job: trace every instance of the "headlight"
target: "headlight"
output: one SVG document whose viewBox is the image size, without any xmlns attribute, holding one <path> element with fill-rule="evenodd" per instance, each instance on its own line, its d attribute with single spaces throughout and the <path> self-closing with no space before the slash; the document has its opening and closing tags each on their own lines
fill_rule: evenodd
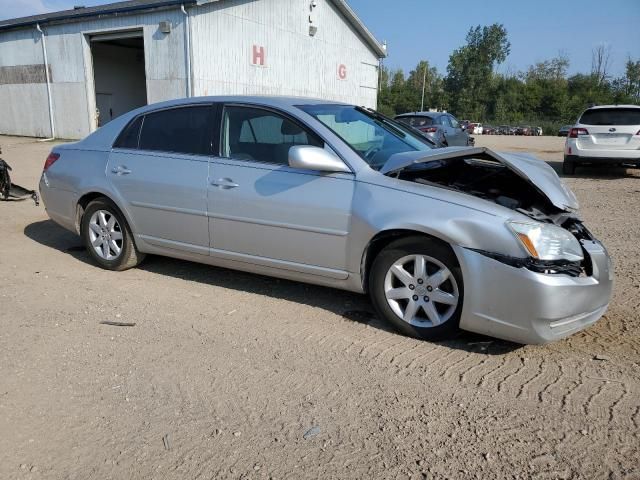
<svg viewBox="0 0 640 480">
<path fill-rule="evenodd" d="M 526 251 L 532 257 L 541 260 L 560 260 L 579 261 L 583 260 L 582 248 L 576 238 L 569 232 L 562 228 L 552 225 L 540 223 L 529 223 L 513 221 L 507 224 Z"/>
</svg>

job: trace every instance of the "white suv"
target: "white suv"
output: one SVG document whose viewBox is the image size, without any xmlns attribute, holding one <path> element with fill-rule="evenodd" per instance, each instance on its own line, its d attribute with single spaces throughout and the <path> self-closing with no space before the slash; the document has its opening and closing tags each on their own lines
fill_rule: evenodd
<svg viewBox="0 0 640 480">
<path fill-rule="evenodd" d="M 583 164 L 595 164 L 628 165 L 640 167 L 640 106 L 628 105 L 607 105 L 592 107 L 583 112 L 576 124 L 570 129 L 565 146 L 563 169 L 563 174 L 574 174 L 576 166 Z"/>
</svg>

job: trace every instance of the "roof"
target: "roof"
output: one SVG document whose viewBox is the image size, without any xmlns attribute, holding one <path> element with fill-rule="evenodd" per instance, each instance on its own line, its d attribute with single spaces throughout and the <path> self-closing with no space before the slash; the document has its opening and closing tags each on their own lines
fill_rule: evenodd
<svg viewBox="0 0 640 480">
<path fill-rule="evenodd" d="M 115 3 L 90 7 L 75 8 L 73 9 L 0 21 L 0 31 L 13 28 L 32 26 L 39 24 L 45 24 L 51 22 L 80 20 L 84 18 L 105 15 L 133 13 L 137 11 L 158 8 L 165 8 L 174 6 L 195 4 L 197 0 L 128 0 Z"/>
<path fill-rule="evenodd" d="M 640 105 L 624 104 L 616 104 L 614 105 L 595 105 L 589 108 L 586 110 L 601 109 L 621 108 L 625 108 L 640 109 Z"/>
<path fill-rule="evenodd" d="M 234 102 L 284 108 L 295 107 L 302 105 L 352 105 L 344 102 L 311 97 L 297 96 L 271 95 L 218 95 L 214 96 L 202 96 L 173 99 L 143 106 L 134 111 L 138 113 L 149 111 L 175 106 L 217 102 L 232 103 Z"/>
<path fill-rule="evenodd" d="M 364 39 L 380 58 L 386 57 L 386 46 L 381 45 L 348 4 L 346 0 L 330 0 L 346 18 L 355 29 Z"/>
<path fill-rule="evenodd" d="M 74 8 L 74 9 L 0 21 L 0 31 L 45 24 L 50 22 L 79 21 L 85 18 L 91 17 L 128 14 L 144 10 L 177 7 L 183 4 L 187 6 L 220 0 L 129 0 L 91 7 Z M 342 14 L 350 24 L 376 54 L 380 58 L 386 57 L 386 48 L 380 44 L 351 8 L 345 0 L 329 0 Z"/>
</svg>

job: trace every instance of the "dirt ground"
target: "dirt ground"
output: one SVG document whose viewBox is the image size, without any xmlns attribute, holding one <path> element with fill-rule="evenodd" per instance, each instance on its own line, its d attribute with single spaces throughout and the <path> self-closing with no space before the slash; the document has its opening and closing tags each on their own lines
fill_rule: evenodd
<svg viewBox="0 0 640 480">
<path fill-rule="evenodd" d="M 549 346 L 521 346 L 465 333 L 456 341 L 430 343 L 402 337 L 367 315 L 344 314 L 351 311 L 372 311 L 365 296 L 151 256 L 140 267 L 120 274 L 102 270 L 93 265 L 77 237 L 49 221 L 43 208 L 29 201 L 0 203 L 0 479 L 16 479 L 405 478 L 610 478 L 640 479 L 640 215 L 640 173 L 629 170 L 582 169 L 566 181 L 578 196 L 587 225 L 610 249 L 616 268 L 615 296 L 608 312 L 594 327 Z M 12 165 L 15 183 L 35 188 L 50 145 L 23 138 L 0 137 L 5 159 Z M 506 150 L 533 151 L 556 167 L 561 165 L 563 138 L 477 136 L 477 144 Z M 103 326 L 102 320 L 136 322 L 134 327 Z"/>
</svg>

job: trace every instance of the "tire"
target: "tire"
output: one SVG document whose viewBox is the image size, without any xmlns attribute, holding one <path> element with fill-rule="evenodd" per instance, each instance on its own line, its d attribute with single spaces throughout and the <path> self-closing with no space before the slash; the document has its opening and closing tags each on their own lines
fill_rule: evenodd
<svg viewBox="0 0 640 480">
<path fill-rule="evenodd" d="M 563 162 L 562 169 L 563 174 L 566 175 L 571 175 L 575 174 L 576 165 L 575 161 L 571 160 L 565 158 Z"/>
<path fill-rule="evenodd" d="M 447 245 L 435 240 L 423 237 L 412 236 L 396 240 L 383 249 L 374 260 L 369 276 L 369 292 L 373 305 L 380 316 L 397 331 L 406 335 L 425 340 L 439 340 L 453 337 L 458 333 L 464 295 L 464 286 L 461 270 L 456 257 Z M 421 276 L 422 284 L 415 275 L 417 267 L 415 257 L 423 257 L 426 265 L 426 274 Z M 408 281 L 401 281 L 397 275 L 395 267 L 405 261 L 403 277 Z M 411 302 L 418 305 L 414 315 L 406 322 L 399 314 L 404 314 L 408 319 Z M 434 309 L 439 322 L 432 320 Z M 446 300 L 446 304 L 434 299 L 437 297 Z M 408 273 L 412 279 L 405 278 L 404 273 Z M 439 282 L 446 275 L 446 280 Z M 455 297 L 455 305 L 451 304 Z"/>
<path fill-rule="evenodd" d="M 89 254 L 100 267 L 110 270 L 121 271 L 129 269 L 136 266 L 144 259 L 145 255 L 138 251 L 133 241 L 133 236 L 125 218 L 115 204 L 105 197 L 101 197 L 89 203 L 84 212 L 81 223 L 81 235 Z"/>
</svg>

